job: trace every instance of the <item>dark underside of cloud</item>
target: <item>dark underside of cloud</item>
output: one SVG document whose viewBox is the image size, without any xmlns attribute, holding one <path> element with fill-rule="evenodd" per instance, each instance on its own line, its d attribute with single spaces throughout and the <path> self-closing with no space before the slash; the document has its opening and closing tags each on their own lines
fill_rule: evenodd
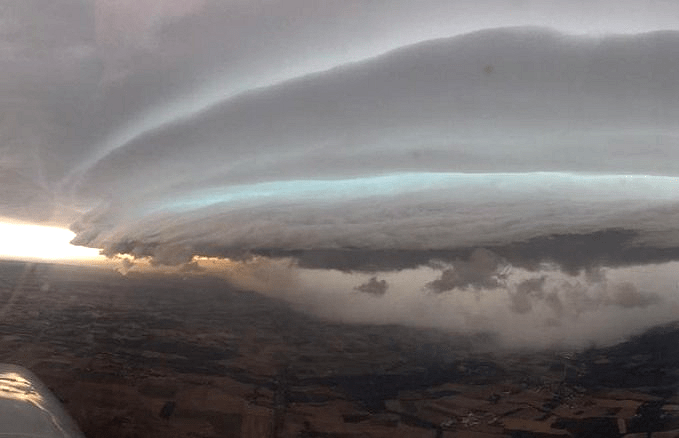
<svg viewBox="0 0 679 438">
<path fill-rule="evenodd" d="M 507 264 L 532 271 L 543 269 L 545 264 L 554 266 L 569 274 L 574 275 L 601 267 L 621 267 L 637 265 L 665 263 L 679 260 L 679 247 L 656 247 L 638 243 L 639 233 L 631 230 L 611 229 L 585 234 L 559 234 L 536 237 L 528 240 L 499 245 L 489 245 L 484 247 L 504 260 Z M 343 271 L 381 271 L 400 270 L 429 265 L 433 262 L 450 263 L 461 260 L 469 260 L 477 247 L 466 247 L 446 250 L 376 250 L 354 249 L 298 250 L 294 251 L 278 250 L 253 250 L 252 254 L 273 257 L 290 257 L 296 259 L 300 267 L 316 269 L 335 269 Z M 243 254 L 226 251 L 222 255 L 241 258 Z"/>
<path fill-rule="evenodd" d="M 381 296 L 385 294 L 388 289 L 388 285 L 386 280 L 377 280 L 377 277 L 372 277 L 369 281 L 360 285 L 354 288 L 356 291 L 373 295 L 377 296 Z"/>
</svg>

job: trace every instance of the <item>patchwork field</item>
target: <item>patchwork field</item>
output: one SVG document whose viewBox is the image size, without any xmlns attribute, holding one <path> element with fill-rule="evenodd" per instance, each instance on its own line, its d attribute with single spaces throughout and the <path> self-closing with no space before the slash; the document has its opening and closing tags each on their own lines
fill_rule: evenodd
<svg viewBox="0 0 679 438">
<path fill-rule="evenodd" d="M 658 437 L 679 436 L 679 397 L 675 396 L 679 374 L 679 330 L 673 326 L 658 328 L 615 347 L 577 352 L 493 352 L 492 339 L 396 326 L 344 325 L 322 321 L 292 310 L 286 303 L 245 291 L 238 291 L 216 278 L 132 274 L 127 276 L 97 269 L 56 265 L 4 262 L 0 264 L 0 361 L 22 365 L 32 370 L 52 389 L 88 437 L 263 437 L 553 437 Z"/>
</svg>

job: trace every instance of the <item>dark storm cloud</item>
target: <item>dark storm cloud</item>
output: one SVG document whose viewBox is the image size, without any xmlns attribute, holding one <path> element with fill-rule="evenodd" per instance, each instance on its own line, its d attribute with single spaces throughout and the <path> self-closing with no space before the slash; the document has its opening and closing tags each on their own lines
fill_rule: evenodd
<svg viewBox="0 0 679 438">
<path fill-rule="evenodd" d="M 679 260 L 679 246 L 664 246 L 644 243 L 637 231 L 618 229 L 605 229 L 600 231 L 584 234 L 555 234 L 536 237 L 503 245 L 489 245 L 485 248 L 505 260 L 507 264 L 532 271 L 541 270 L 545 264 L 556 266 L 565 272 L 574 275 L 584 271 L 588 279 L 594 282 L 601 280 L 600 267 L 622 267 L 646 264 L 656 264 Z M 375 271 L 400 270 L 428 265 L 433 261 L 451 262 L 469 259 L 475 248 L 461 247 L 447 250 L 354 250 L 348 249 L 326 250 L 272 251 L 257 251 L 258 254 L 274 257 L 293 257 L 297 259 L 301 267 L 320 269 L 337 269 L 345 271 Z"/>
<path fill-rule="evenodd" d="M 268 2 L 191 0 L 51 1 L 0 2 L 0 217 L 69 224 L 77 234 L 74 243 L 100 248 L 107 255 L 125 254 L 153 258 L 154 264 L 185 265 L 199 255 L 247 259 L 253 255 L 294 256 L 301 266 L 367 271 L 404 269 L 438 260 L 448 264 L 433 289 L 492 287 L 498 280 L 496 268 L 476 260 L 486 249 L 513 266 L 536 270 L 544 262 L 558 265 L 568 272 L 676 259 L 679 239 L 674 229 L 679 204 L 674 177 L 679 173 L 679 41 L 677 5 L 662 2 L 572 2 L 474 2 L 375 0 L 364 2 L 290 0 Z"/>
<path fill-rule="evenodd" d="M 372 277 L 369 281 L 358 286 L 354 289 L 360 292 L 369 294 L 371 295 L 380 296 L 384 295 L 387 291 L 388 287 L 386 280 L 377 280 L 377 277 Z"/>
<path fill-rule="evenodd" d="M 578 234 L 555 234 L 536 237 L 503 245 L 487 245 L 487 249 L 503 259 L 510 265 L 532 271 L 541 270 L 545 264 L 555 266 L 572 276 L 584 271 L 589 281 L 594 282 L 601 281 L 601 267 L 622 267 L 645 264 L 659 264 L 679 260 L 679 246 L 664 246 L 644 243 L 639 232 L 625 229 L 605 229 L 597 232 Z M 460 247 L 451 249 L 431 250 L 362 250 L 352 249 L 283 251 L 259 250 L 257 254 L 273 257 L 295 257 L 301 267 L 317 269 L 336 269 L 344 271 L 376 271 L 399 270 L 429 265 L 432 261 L 451 262 L 458 260 L 468 260 L 475 248 Z"/>
<path fill-rule="evenodd" d="M 654 243 L 645 243 L 639 232 L 622 229 L 607 229 L 587 234 L 566 234 L 542 236 L 504 246 L 493 247 L 492 250 L 509 261 L 512 265 L 530 270 L 537 270 L 545 263 L 557 265 L 566 272 L 574 275 L 584 270 L 591 281 L 601 280 L 597 270 L 601 267 L 620 267 L 644 264 L 663 263 L 679 259 L 679 246 L 673 245 L 665 246 Z"/>
<path fill-rule="evenodd" d="M 502 285 L 502 280 L 506 279 L 506 271 L 507 265 L 502 259 L 492 252 L 485 249 L 476 249 L 471 254 L 468 261 L 460 260 L 456 260 L 452 262 L 452 266 L 443 270 L 440 278 L 426 284 L 426 288 L 438 293 L 449 291 L 455 289 L 464 289 L 468 288 L 485 289 L 489 289 L 496 288 Z"/>
</svg>

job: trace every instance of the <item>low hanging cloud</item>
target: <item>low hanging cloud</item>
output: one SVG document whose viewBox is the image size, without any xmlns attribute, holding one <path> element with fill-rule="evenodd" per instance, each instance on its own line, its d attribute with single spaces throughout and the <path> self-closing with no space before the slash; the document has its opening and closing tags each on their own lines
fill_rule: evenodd
<svg viewBox="0 0 679 438">
<path fill-rule="evenodd" d="M 130 258 L 124 257 L 125 258 L 120 258 L 120 264 L 117 268 L 116 271 L 123 275 L 127 275 L 135 266 L 135 264 Z"/>
<path fill-rule="evenodd" d="M 507 278 L 507 271 L 509 267 L 500 257 L 490 251 L 483 249 L 477 249 L 472 252 L 468 261 L 460 260 L 455 261 L 452 267 L 443 270 L 440 278 L 426 284 L 427 288 L 435 292 L 440 293 L 456 289 L 464 289 L 469 288 L 482 289 L 491 289 L 499 287 L 504 283 L 501 282 Z"/>
<path fill-rule="evenodd" d="M 542 276 L 525 280 L 518 284 L 514 293 L 510 293 L 511 301 L 511 308 L 514 312 L 521 313 L 526 313 L 532 311 L 532 301 L 535 299 L 544 299 L 545 295 L 544 288 L 546 276 Z M 556 308 L 560 308 L 561 304 L 560 300 L 556 294 L 548 301 Z"/>
<path fill-rule="evenodd" d="M 372 277 L 369 281 L 360 285 L 354 288 L 355 290 L 360 292 L 370 294 L 376 296 L 381 296 L 385 294 L 388 289 L 388 285 L 386 280 L 377 280 L 377 277 Z"/>
<path fill-rule="evenodd" d="M 519 314 L 526 314 L 532 311 L 536 305 L 544 305 L 552 312 L 555 320 L 561 319 L 564 315 L 569 314 L 576 316 L 584 312 L 590 312 L 606 306 L 614 306 L 626 309 L 643 308 L 661 303 L 662 299 L 657 293 L 640 291 L 632 282 L 610 283 L 603 278 L 596 282 L 587 281 L 587 274 L 585 274 L 585 284 L 577 280 L 574 284 L 572 281 L 548 282 L 548 276 L 544 275 L 527 279 L 520 282 L 509 293 L 511 310 Z"/>
<path fill-rule="evenodd" d="M 602 280 L 595 282 L 589 281 L 585 273 L 574 276 L 556 269 L 546 269 L 538 276 L 519 268 L 509 271 L 502 286 L 489 289 L 462 287 L 439 293 L 429 293 L 425 285 L 441 274 L 432 266 L 383 273 L 374 277 L 367 274 L 314 269 L 291 269 L 295 274 L 293 281 L 284 286 L 261 284 L 256 290 L 288 301 L 299 310 L 333 321 L 367 324 L 401 324 L 442 329 L 459 334 L 486 334 L 492 345 L 483 347 L 571 348 L 610 344 L 654 325 L 675 320 L 679 315 L 679 303 L 673 289 L 666 286 L 672 282 L 677 263 L 647 267 L 647 278 L 636 277 L 635 271 L 627 268 L 602 268 Z M 256 279 L 246 280 L 252 272 L 219 269 L 216 273 L 237 284 L 253 284 Z M 388 284 L 388 292 L 376 298 L 370 293 L 357 293 L 356 281 L 372 291 L 375 285 Z M 260 261 L 265 265 L 279 262 L 265 258 Z"/>
<path fill-rule="evenodd" d="M 657 304 L 661 302 L 660 298 L 657 294 L 640 292 L 634 284 L 628 282 L 617 285 L 614 289 L 613 295 L 608 302 L 626 308 L 632 308 L 639 307 L 644 308 L 654 304 Z"/>
</svg>

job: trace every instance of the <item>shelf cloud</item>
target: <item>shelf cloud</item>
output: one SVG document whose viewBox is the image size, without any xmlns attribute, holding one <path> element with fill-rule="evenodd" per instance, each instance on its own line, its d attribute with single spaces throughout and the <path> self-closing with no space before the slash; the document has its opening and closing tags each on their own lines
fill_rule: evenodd
<svg viewBox="0 0 679 438">
<path fill-rule="evenodd" d="M 474 2 L 371 0 L 366 2 L 290 0 L 269 2 L 193 0 L 135 1 L 27 0 L 0 6 L 0 218 L 65 226 L 77 233 L 73 243 L 98 249 L 111 258 L 123 255 L 192 270 L 201 256 L 260 263 L 262 258 L 303 270 L 335 270 L 362 276 L 348 288 L 385 301 L 399 286 L 382 274 L 431 268 L 438 274 L 421 284 L 426 294 L 507 288 L 507 305 L 516 314 L 527 314 L 537 305 L 545 305 L 556 315 L 565 312 L 564 297 L 549 290 L 545 270 L 555 269 L 573 278 L 612 269 L 679 261 L 679 39 L 679 8 L 670 2 L 650 1 L 642 9 L 636 1 L 510 2 L 487 0 Z M 632 309 L 656 305 L 659 300 L 630 286 L 612 288 L 597 303 Z M 511 290 L 506 283 L 516 269 L 532 276 Z"/>
<path fill-rule="evenodd" d="M 615 249 L 623 248 L 631 258 L 635 249 L 673 257 L 678 240 L 672 225 L 677 213 L 676 176 L 677 75 L 679 33 L 667 32 L 615 37 L 571 37 L 543 29 L 523 28 L 491 30 L 416 44 L 377 57 L 229 97 L 198 113 L 148 131 L 80 166 L 70 176 L 72 194 L 78 199 L 101 199 L 104 191 L 106 200 L 74 223 L 75 243 L 102 248 L 104 252 L 156 257 L 161 264 L 189 261 L 194 255 L 229 256 L 232 252 L 316 250 L 424 251 L 518 244 L 520 249 L 542 237 L 563 236 L 553 242 L 565 244 L 565 235 L 606 235 Z M 546 252 L 551 239 L 541 239 L 542 255 L 556 259 Z"/>
</svg>

